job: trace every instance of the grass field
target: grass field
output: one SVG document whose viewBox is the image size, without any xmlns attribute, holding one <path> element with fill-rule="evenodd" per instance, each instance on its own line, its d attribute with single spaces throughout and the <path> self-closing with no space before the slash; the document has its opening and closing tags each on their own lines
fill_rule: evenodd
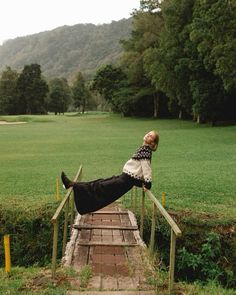
<svg viewBox="0 0 236 295">
<path fill-rule="evenodd" d="M 46 202 L 55 200 L 55 187 L 56 177 L 60 177 L 60 173 L 63 169 L 69 176 L 73 177 L 82 163 L 83 167 L 83 179 L 87 180 L 119 174 L 125 162 L 142 143 L 142 139 L 145 132 L 154 129 L 158 130 L 160 137 L 160 144 L 157 152 L 153 153 L 152 167 L 153 171 L 153 193 L 159 198 L 162 192 L 167 192 L 167 205 L 169 209 L 196 214 L 201 214 L 226 222 L 235 220 L 236 208 L 236 126 L 226 127 L 212 127 L 208 125 L 199 125 L 189 121 L 124 118 L 116 115 L 102 114 L 91 114 L 80 116 L 68 114 L 59 116 L 50 115 L 38 116 L 0 117 L 0 120 L 12 120 L 27 121 L 27 124 L 17 125 L 0 125 L 0 177 L 1 181 L 0 200 L 3 207 L 5 202 L 12 202 L 17 206 L 21 206 L 30 211 L 37 202 Z M 65 192 L 61 189 L 61 194 Z"/>
</svg>

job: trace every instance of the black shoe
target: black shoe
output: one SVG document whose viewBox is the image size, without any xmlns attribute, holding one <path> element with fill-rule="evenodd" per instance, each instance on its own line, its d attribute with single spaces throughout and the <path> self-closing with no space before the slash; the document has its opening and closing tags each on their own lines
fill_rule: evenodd
<svg viewBox="0 0 236 295">
<path fill-rule="evenodd" d="M 69 179 L 63 171 L 61 174 L 61 179 L 65 188 L 67 189 L 73 186 L 74 184 L 75 183 L 70 180 Z"/>
</svg>

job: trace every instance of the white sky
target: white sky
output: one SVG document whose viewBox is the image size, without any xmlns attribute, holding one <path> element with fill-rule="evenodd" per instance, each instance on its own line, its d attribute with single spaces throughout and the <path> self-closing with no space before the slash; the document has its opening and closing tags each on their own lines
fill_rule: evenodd
<svg viewBox="0 0 236 295">
<path fill-rule="evenodd" d="M 98 24 L 109 23 L 113 20 L 116 21 L 125 18 L 129 18 L 134 8 L 139 9 L 140 0 L 0 0 L 0 45 L 5 40 L 49 30 L 65 25 L 73 25 L 83 23 L 89 23 Z"/>
</svg>

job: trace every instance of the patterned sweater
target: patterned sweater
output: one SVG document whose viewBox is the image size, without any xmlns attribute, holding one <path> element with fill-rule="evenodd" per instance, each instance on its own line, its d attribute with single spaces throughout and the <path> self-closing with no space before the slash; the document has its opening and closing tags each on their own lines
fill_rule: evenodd
<svg viewBox="0 0 236 295">
<path fill-rule="evenodd" d="M 134 178 L 143 182 L 145 187 L 149 190 L 151 188 L 152 176 L 151 164 L 152 152 L 151 148 L 147 145 L 142 145 L 125 164 L 123 168 L 123 172 Z"/>
</svg>

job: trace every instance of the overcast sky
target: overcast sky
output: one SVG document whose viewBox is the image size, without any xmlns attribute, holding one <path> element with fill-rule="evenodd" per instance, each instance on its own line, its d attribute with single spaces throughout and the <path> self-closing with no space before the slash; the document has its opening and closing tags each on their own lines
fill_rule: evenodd
<svg viewBox="0 0 236 295">
<path fill-rule="evenodd" d="M 49 30 L 65 25 L 73 25 L 81 23 L 89 23 L 98 24 L 109 23 L 113 20 L 117 21 L 123 18 L 129 18 L 134 8 L 138 9 L 140 1 L 138 0 L 0 0 L 0 45 L 5 40 Z"/>
</svg>

